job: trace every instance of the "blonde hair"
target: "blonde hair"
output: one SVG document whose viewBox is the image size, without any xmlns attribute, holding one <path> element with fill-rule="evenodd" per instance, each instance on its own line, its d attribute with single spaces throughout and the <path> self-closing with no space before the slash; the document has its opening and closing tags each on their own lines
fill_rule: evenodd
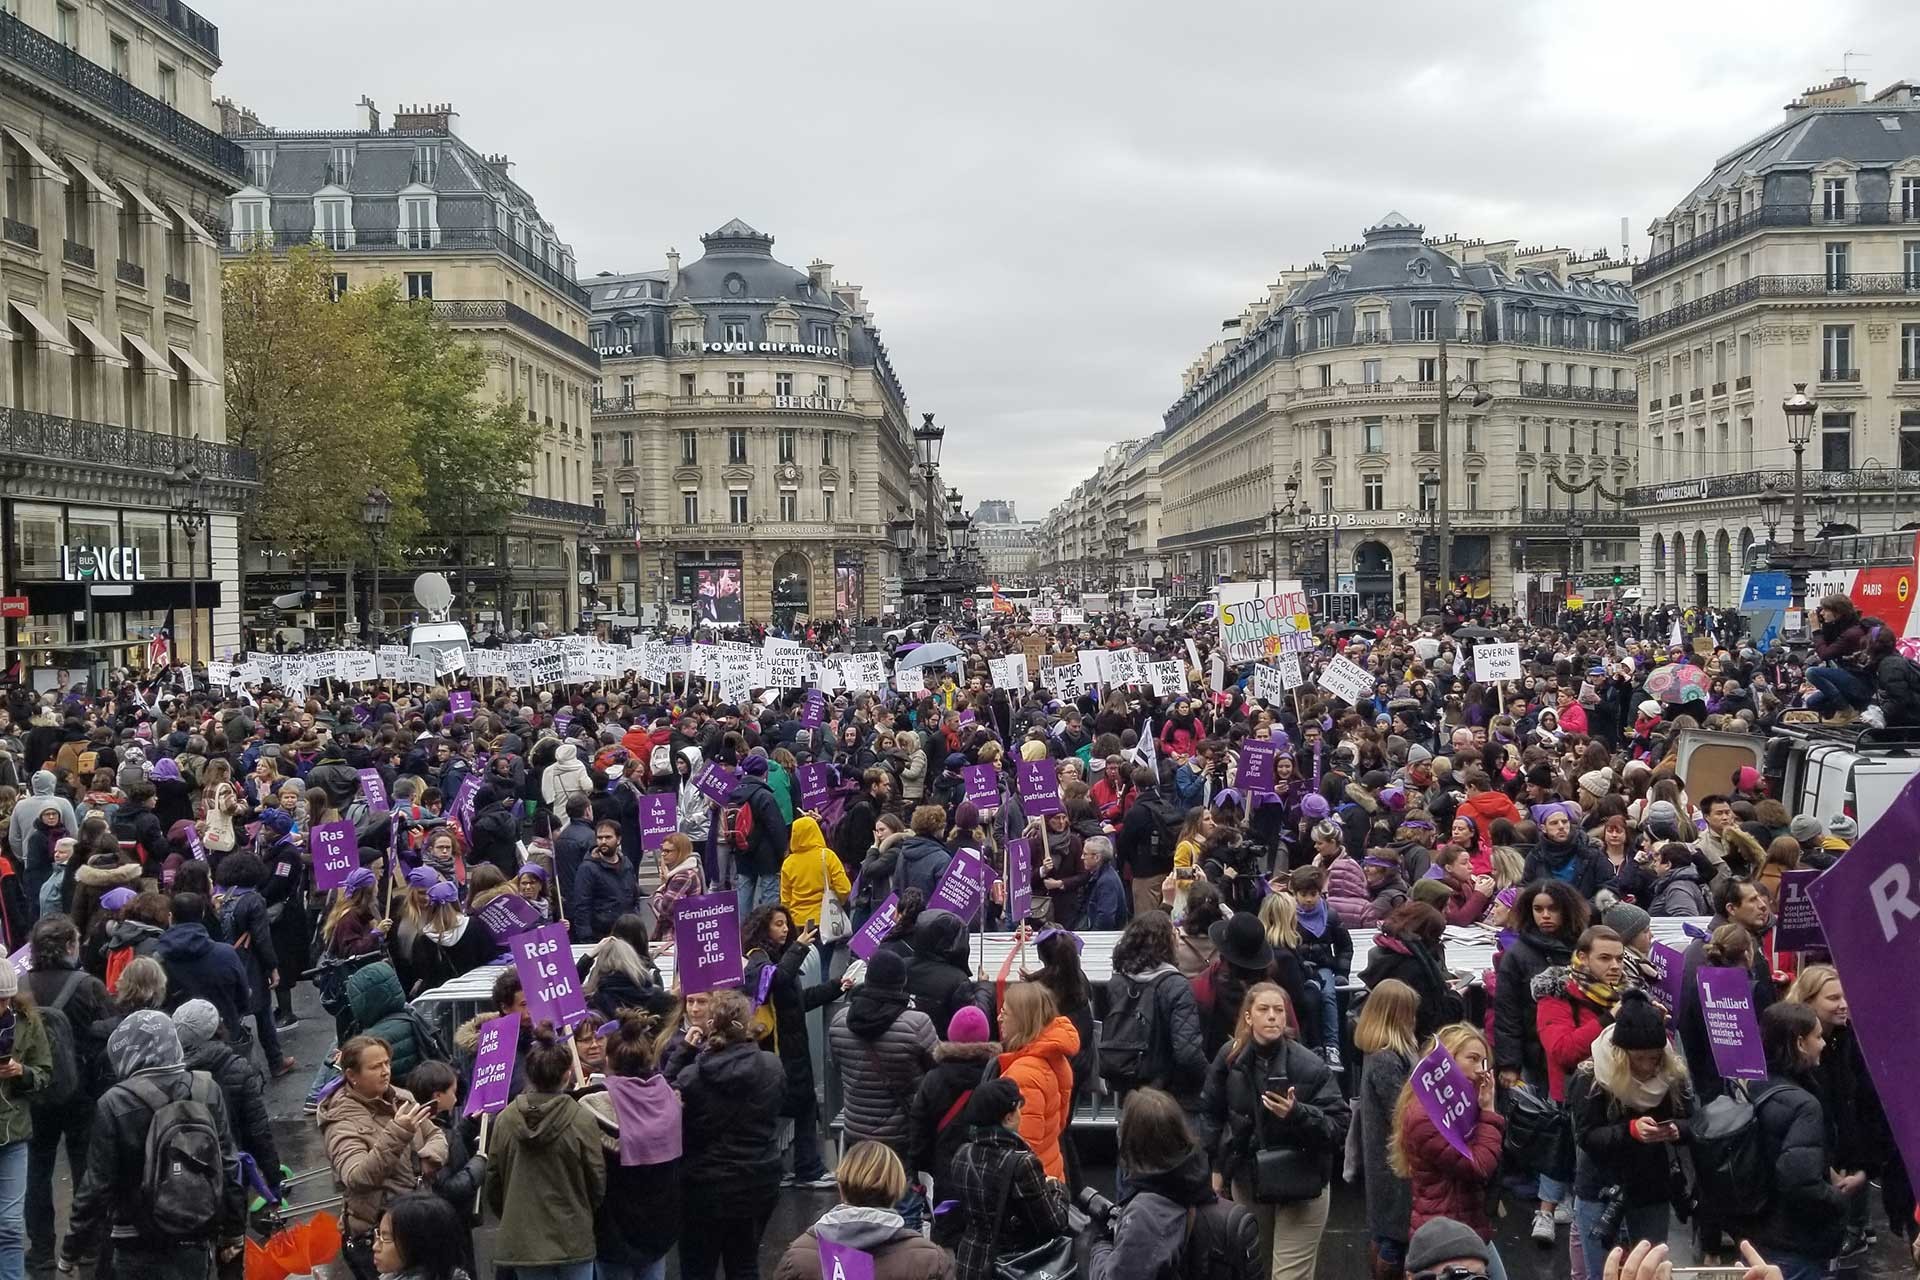
<svg viewBox="0 0 1920 1280">
<path fill-rule="evenodd" d="M 1811 964 L 1800 968 L 1784 999 L 1793 1003 L 1807 1004 L 1817 997 L 1828 983 L 1837 983 L 1841 981 L 1837 968 L 1828 964 Z"/>
<path fill-rule="evenodd" d="M 1409 985 L 1397 979 L 1385 979 L 1374 988 L 1363 1003 L 1354 1032 L 1354 1046 L 1364 1054 L 1388 1050 L 1411 1055 L 1417 1047 L 1416 1028 L 1419 999 L 1418 993 Z"/>
<path fill-rule="evenodd" d="M 1524 856 L 1516 849 L 1508 846 L 1494 846 L 1491 858 L 1493 876 L 1497 889 L 1511 888 L 1521 884 L 1524 878 L 1525 866 Z"/>
<path fill-rule="evenodd" d="M 837 1164 L 834 1175 L 842 1202 L 851 1206 L 890 1209 L 902 1198 L 908 1184 L 906 1172 L 897 1154 L 885 1144 L 874 1140 L 864 1140 L 851 1147 Z"/>
<path fill-rule="evenodd" d="M 1413 1078 L 1412 1074 L 1403 1086 L 1395 1106 L 1387 1152 L 1389 1166 L 1395 1174 L 1403 1178 L 1411 1178 L 1411 1165 L 1405 1139 L 1405 1131 L 1410 1110 L 1422 1106 L 1415 1095 Z M 1491 1051 L 1485 1034 L 1468 1023 L 1456 1023 L 1440 1028 L 1421 1048 L 1422 1059 L 1437 1046 L 1445 1048 L 1456 1060 L 1469 1047 L 1476 1044 L 1490 1057 Z"/>
<path fill-rule="evenodd" d="M 147 956 L 136 956 L 120 973 L 113 993 L 120 1008 L 129 1011 L 137 1009 L 161 1009 L 167 998 L 167 975 L 159 961 Z"/>
<path fill-rule="evenodd" d="M 1016 1051 L 1035 1039 L 1046 1026 L 1059 1016 L 1056 1003 L 1050 991 L 1038 982 L 1025 981 L 1012 984 L 1006 990 L 1002 1010 L 1007 1023 L 1002 1036 L 1003 1049 L 1008 1052 Z"/>
<path fill-rule="evenodd" d="M 1290 894 L 1275 893 L 1267 896 L 1259 907 L 1258 918 L 1265 929 L 1266 938 L 1271 945 L 1285 947 L 1290 950 L 1298 948 L 1301 940 L 1297 922 L 1297 907 Z"/>
</svg>

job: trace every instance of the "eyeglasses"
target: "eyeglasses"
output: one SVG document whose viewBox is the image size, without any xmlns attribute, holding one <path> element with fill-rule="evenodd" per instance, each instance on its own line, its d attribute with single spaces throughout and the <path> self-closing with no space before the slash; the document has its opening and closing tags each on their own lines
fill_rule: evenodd
<svg viewBox="0 0 1920 1280">
<path fill-rule="evenodd" d="M 1414 1273 L 1412 1280 L 1489 1280 L 1485 1270 L 1476 1270 L 1472 1268 L 1454 1265 L 1435 1270 Z"/>
<path fill-rule="evenodd" d="M 394 1235 L 389 1231 L 380 1227 L 376 1227 L 372 1233 L 371 1240 L 376 1243 L 384 1242 L 387 1243 L 394 1243 Z"/>
</svg>

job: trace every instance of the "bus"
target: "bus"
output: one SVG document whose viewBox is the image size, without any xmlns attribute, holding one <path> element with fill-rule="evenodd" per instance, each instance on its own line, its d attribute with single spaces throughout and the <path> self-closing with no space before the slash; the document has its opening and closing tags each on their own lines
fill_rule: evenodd
<svg viewBox="0 0 1920 1280">
<path fill-rule="evenodd" d="M 1015 612 L 1031 610 L 1035 605 L 1040 603 L 1038 590 L 1032 587 L 995 586 L 977 587 L 974 595 L 976 611 L 983 615 L 993 611 L 996 592 L 1003 606 L 1001 612 Z"/>
<path fill-rule="evenodd" d="M 1862 615 L 1877 618 L 1898 637 L 1920 636 L 1920 610 L 1914 610 L 1914 597 L 1920 585 L 1920 548 L 1915 531 L 1905 530 L 1892 533 L 1835 535 L 1814 540 L 1812 544 L 1826 555 L 1829 567 L 1807 574 L 1807 601 L 1813 607 L 1826 594 L 1847 595 Z M 1784 621 L 1790 593 L 1788 572 L 1769 567 L 1771 547 L 1766 543 L 1755 543 L 1745 554 L 1739 606 L 1765 648 Z"/>
</svg>

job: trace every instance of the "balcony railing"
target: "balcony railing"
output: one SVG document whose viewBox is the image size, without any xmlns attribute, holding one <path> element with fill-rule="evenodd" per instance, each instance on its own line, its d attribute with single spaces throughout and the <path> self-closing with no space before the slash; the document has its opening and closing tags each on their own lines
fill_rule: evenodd
<svg viewBox="0 0 1920 1280">
<path fill-rule="evenodd" d="M 194 296 L 190 282 L 176 278 L 169 274 L 165 278 L 165 295 L 168 299 L 189 304 Z"/>
<path fill-rule="evenodd" d="M 1632 407 L 1638 404 L 1638 394 L 1636 390 L 1574 386 L 1529 382 L 1521 384 L 1521 395 L 1527 398 L 1550 399 L 1618 405 Z"/>
<path fill-rule="evenodd" d="M 1637 525 L 1637 517 L 1634 512 L 1620 508 L 1589 509 L 1545 508 L 1527 507 L 1521 513 L 1523 525 L 1552 525 L 1564 529 L 1577 522 L 1588 528 L 1604 528 L 1611 529 Z"/>
<path fill-rule="evenodd" d="M 1645 484 L 1628 490 L 1625 497 L 1628 507 L 1656 506 L 1681 501 L 1698 501 L 1757 496 L 1770 480 L 1779 492 L 1792 494 L 1795 474 L 1789 467 Z M 1826 471 L 1809 468 L 1802 474 L 1808 495 L 1825 493 L 1846 494 L 1885 490 L 1920 494 L 1920 470 L 1899 470 L 1879 468 Z"/>
<path fill-rule="evenodd" d="M 1898 376 L 1900 381 L 1920 381 L 1920 366 L 1904 365 L 1900 367 Z"/>
<path fill-rule="evenodd" d="M 130 4 L 169 26 L 178 34 L 217 60 L 220 56 L 218 27 L 179 0 L 127 0 Z"/>
<path fill-rule="evenodd" d="M 437 317 L 452 323 L 475 323 L 504 322 L 520 329 L 532 336 L 572 355 L 583 363 L 599 368 L 601 358 L 589 345 L 513 303 L 504 300 L 439 301 L 432 304 Z"/>
<path fill-rule="evenodd" d="M 1676 392 L 1669 395 L 1667 399 L 1667 404 L 1669 408 L 1678 407 L 1682 404 L 1684 398 L 1681 394 Z"/>
<path fill-rule="evenodd" d="M 1712 384 L 1711 391 L 1711 395 L 1716 398 L 1722 397 L 1727 394 L 1727 384 L 1723 379 Z"/>
<path fill-rule="evenodd" d="M 1829 212 L 1825 205 L 1769 204 L 1756 207 L 1697 236 L 1654 255 L 1634 267 L 1633 279 L 1636 284 L 1765 227 L 1788 227 L 1920 224 L 1920 206 L 1895 201 L 1844 205 Z"/>
<path fill-rule="evenodd" d="M 1822 368 L 1818 379 L 1823 383 L 1856 383 L 1860 381 L 1861 375 L 1859 369 L 1839 368 Z"/>
<path fill-rule="evenodd" d="M 1854 273 L 1842 281 L 1833 281 L 1823 274 L 1758 276 L 1628 325 L 1628 342 L 1632 343 L 1763 298 L 1833 298 L 1903 296 L 1920 296 L 1920 277 L 1899 273 Z"/>
<path fill-rule="evenodd" d="M 522 512 L 530 517 L 579 525 L 588 525 L 596 527 L 604 523 L 604 513 L 594 506 L 531 496 L 523 498 Z"/>
<path fill-rule="evenodd" d="M 51 80 L 75 96 L 204 163 L 237 179 L 245 179 L 243 148 L 162 101 L 135 88 L 131 83 L 8 13 L 0 12 L 0 58 Z M 146 0 L 142 7 L 157 3 L 165 4 L 165 0 Z"/>
<path fill-rule="evenodd" d="M 146 273 L 143 266 L 123 260 L 118 260 L 116 264 L 116 279 L 123 284 L 143 288 L 146 284 Z"/>
<path fill-rule="evenodd" d="M 1705 397 L 1705 388 L 1695 387 L 1688 392 L 1688 398 L 1689 402 L 1697 402 L 1702 401 Z"/>
<path fill-rule="evenodd" d="M 244 253 L 258 247 L 281 251 L 320 243 L 336 254 L 415 252 L 452 253 L 494 252 L 502 254 L 555 291 L 584 308 L 590 304 L 590 292 L 507 234 L 495 228 L 425 230 L 404 228 L 315 230 L 307 231 L 230 231 L 225 238 L 227 251 Z"/>
<path fill-rule="evenodd" d="M 1735 380 L 1735 391 L 1743 391 L 1751 389 L 1752 379 L 1750 375 L 1740 375 Z"/>
<path fill-rule="evenodd" d="M 39 249 L 39 233 L 35 226 L 9 218 L 0 218 L 0 236 L 6 240 L 34 250 Z"/>
<path fill-rule="evenodd" d="M 191 460 L 209 479 L 243 482 L 257 481 L 257 458 L 251 451 L 232 445 L 193 440 L 121 426 L 74 419 L 0 406 L 0 457 L 32 457 L 62 463 L 80 462 L 117 468 L 148 476 L 169 474 L 178 463 Z"/>
<path fill-rule="evenodd" d="M 63 240 L 62 258 L 65 263 L 93 271 L 96 265 L 96 253 L 93 248 L 70 240 Z"/>
</svg>

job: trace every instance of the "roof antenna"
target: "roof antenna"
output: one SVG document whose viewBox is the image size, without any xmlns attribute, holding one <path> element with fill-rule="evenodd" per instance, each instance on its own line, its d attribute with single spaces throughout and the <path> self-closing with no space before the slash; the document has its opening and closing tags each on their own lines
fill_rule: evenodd
<svg viewBox="0 0 1920 1280">
<path fill-rule="evenodd" d="M 1831 73 L 1836 73 L 1843 78 L 1852 79 L 1852 71 L 1850 63 L 1854 60 L 1859 60 L 1864 63 L 1871 55 L 1861 54 L 1851 50 L 1843 51 L 1842 65 L 1837 68 L 1830 67 L 1825 70 Z"/>
</svg>

